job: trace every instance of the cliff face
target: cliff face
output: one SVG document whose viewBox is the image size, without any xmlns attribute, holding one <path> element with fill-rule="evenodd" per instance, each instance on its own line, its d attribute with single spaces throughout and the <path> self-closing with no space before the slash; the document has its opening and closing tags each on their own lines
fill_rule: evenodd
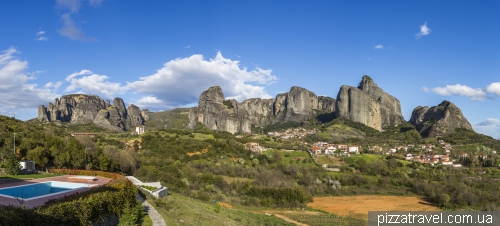
<svg viewBox="0 0 500 226">
<path fill-rule="evenodd" d="M 242 132 L 243 133 L 250 133 L 250 122 L 247 116 L 243 111 L 238 114 L 238 103 L 234 104 L 235 101 L 227 105 L 223 104 L 224 96 L 220 87 L 218 86 L 214 86 L 205 91 L 200 95 L 198 107 L 191 110 L 189 116 L 190 122 L 188 127 L 193 128 L 197 127 L 197 122 L 201 122 L 210 129 L 220 131 L 226 131 L 232 133 Z"/>
<path fill-rule="evenodd" d="M 337 117 L 344 117 L 354 121 L 362 123 L 375 129 L 380 130 L 387 126 L 395 126 L 404 122 L 404 119 L 401 112 L 401 108 L 399 100 L 383 91 L 369 76 L 363 76 L 362 80 L 357 88 L 349 86 L 342 86 L 339 91 L 335 105 Z"/>
<path fill-rule="evenodd" d="M 300 122 L 309 120 L 313 118 L 316 114 L 314 110 L 319 110 L 324 111 L 333 112 L 335 109 L 334 105 L 335 99 L 327 97 L 317 97 L 316 94 L 306 89 L 299 87 L 295 86 L 290 89 L 289 93 L 279 94 L 277 95 L 275 103 L 274 116 L 275 116 L 274 123 L 281 122 Z"/>
<path fill-rule="evenodd" d="M 417 131 L 419 131 L 422 137 L 431 137 L 440 136 L 452 133 L 455 128 L 465 128 L 471 130 L 473 130 L 471 125 L 468 121 L 464 116 L 461 111 L 456 105 L 448 101 L 444 101 L 436 106 L 430 108 L 426 106 L 425 107 L 419 106 L 413 110 L 411 120 L 410 118 L 410 123 L 416 127 Z"/>
<path fill-rule="evenodd" d="M 115 98 L 112 106 L 109 102 L 102 99 L 95 95 L 73 94 L 63 96 L 59 99 L 55 99 L 54 104 L 50 103 L 49 102 L 48 107 L 41 105 L 38 110 L 38 119 L 41 121 L 55 121 L 68 122 L 74 124 L 84 124 L 93 122 L 97 125 L 107 128 L 125 130 L 129 127 L 144 124 L 144 119 L 138 107 L 134 105 L 129 106 L 128 111 L 125 107 L 125 104 L 121 98 Z"/>
<path fill-rule="evenodd" d="M 224 96 L 220 87 L 216 86 L 210 88 L 200 95 L 199 103 L 197 108 L 191 110 L 189 117 L 190 119 L 189 127 L 194 129 L 199 121 L 209 128 L 220 131 L 251 133 L 251 125 L 262 127 L 273 123 L 292 122 L 302 122 L 313 118 L 316 114 L 314 110 L 332 112 L 335 108 L 335 99 L 327 97 L 318 97 L 312 92 L 300 87 L 292 87 L 289 92 L 276 95 L 276 99 L 268 99 L 254 98 L 246 100 L 240 103 L 234 100 L 228 100 L 226 105 L 223 104 Z"/>
</svg>

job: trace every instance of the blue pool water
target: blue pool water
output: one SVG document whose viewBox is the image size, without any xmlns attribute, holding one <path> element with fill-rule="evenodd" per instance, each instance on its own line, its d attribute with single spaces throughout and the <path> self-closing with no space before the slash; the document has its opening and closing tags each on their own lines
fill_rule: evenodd
<svg viewBox="0 0 500 226">
<path fill-rule="evenodd" d="M 53 181 L 49 181 L 47 182 L 25 185 L 11 187 L 0 189 L 0 195 L 5 196 L 12 198 L 30 199 L 50 195 L 61 193 L 69 191 L 80 188 L 86 187 L 86 184 L 77 183 L 73 183 Z"/>
</svg>

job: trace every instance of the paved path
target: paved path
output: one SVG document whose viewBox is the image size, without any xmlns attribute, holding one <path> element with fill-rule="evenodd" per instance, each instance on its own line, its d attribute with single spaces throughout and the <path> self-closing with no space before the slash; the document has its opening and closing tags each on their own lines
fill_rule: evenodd
<svg viewBox="0 0 500 226">
<path fill-rule="evenodd" d="M 137 198 L 140 202 L 141 200 L 141 204 L 145 209 L 146 213 L 148 214 L 151 219 L 153 223 L 153 226 L 166 226 L 166 223 L 164 219 L 163 218 L 154 207 L 141 197 L 138 195 L 137 194 Z"/>
</svg>

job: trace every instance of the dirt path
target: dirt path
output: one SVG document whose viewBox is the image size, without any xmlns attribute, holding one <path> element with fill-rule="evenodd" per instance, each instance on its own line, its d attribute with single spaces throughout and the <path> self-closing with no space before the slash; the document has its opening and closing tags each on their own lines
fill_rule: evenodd
<svg viewBox="0 0 500 226">
<path fill-rule="evenodd" d="M 295 224 L 299 226 L 310 226 L 307 224 L 301 223 L 291 219 L 285 216 L 278 214 L 274 214 L 274 216 L 283 220 L 287 222 Z"/>
<path fill-rule="evenodd" d="M 306 211 L 308 210 L 300 211 L 289 211 L 271 210 L 264 210 L 256 212 L 253 213 L 260 214 L 264 214 L 269 213 L 267 214 L 272 214 L 276 217 L 288 222 L 291 223 L 295 224 L 299 226 L 308 226 L 310 225 L 306 224 L 293 220 L 282 214 L 290 213 L 289 214 L 299 213 L 302 214 L 316 215 L 320 214 L 320 213 L 313 211 Z"/>
</svg>

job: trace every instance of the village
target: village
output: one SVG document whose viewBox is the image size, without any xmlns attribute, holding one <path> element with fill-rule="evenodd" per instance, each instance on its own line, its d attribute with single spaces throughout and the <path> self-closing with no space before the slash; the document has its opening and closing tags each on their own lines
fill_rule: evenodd
<svg viewBox="0 0 500 226">
<path fill-rule="evenodd" d="M 338 143 L 338 144 L 323 142 L 317 142 L 310 144 L 300 141 L 296 141 L 309 147 L 308 152 L 313 159 L 317 159 L 320 156 L 325 156 L 331 159 L 336 158 L 343 158 L 361 154 L 363 153 L 378 154 L 395 157 L 409 161 L 416 162 L 433 166 L 438 165 L 443 165 L 453 167 L 461 167 L 460 158 L 475 158 L 483 160 L 489 158 L 487 153 L 470 154 L 466 152 L 462 152 L 458 153 L 454 152 L 451 144 L 443 140 L 439 140 L 434 144 L 430 143 L 417 145 L 413 144 L 395 145 L 382 144 L 378 145 L 362 147 L 356 144 L 346 144 Z M 310 134 L 314 134 L 318 131 L 315 129 L 309 130 L 302 128 L 292 128 L 277 132 L 268 132 L 266 135 L 288 140 L 293 139 L 300 139 Z M 251 151 L 260 153 L 268 149 L 255 142 L 248 142 L 245 147 Z M 496 154 L 496 150 L 492 150 L 490 154 Z M 325 168 L 329 166 L 322 164 Z"/>
</svg>

